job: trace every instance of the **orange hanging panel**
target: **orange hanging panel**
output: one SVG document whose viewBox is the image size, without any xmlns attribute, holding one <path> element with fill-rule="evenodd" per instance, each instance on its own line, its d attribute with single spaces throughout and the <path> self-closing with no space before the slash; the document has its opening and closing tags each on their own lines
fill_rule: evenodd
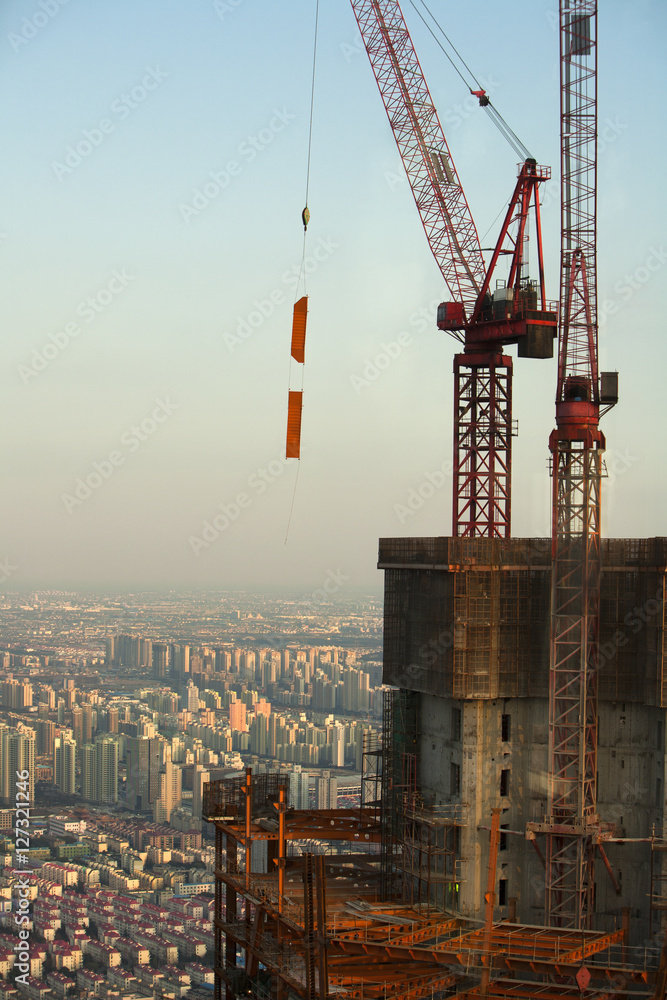
<svg viewBox="0 0 667 1000">
<path fill-rule="evenodd" d="M 286 453 L 286 458 L 300 458 L 301 417 L 302 413 L 302 403 L 303 393 L 300 391 L 293 391 L 289 390 Z"/>
<path fill-rule="evenodd" d="M 294 360 L 302 364 L 305 362 L 305 343 L 308 296 L 303 296 L 294 304 L 291 350 L 291 355 Z"/>
</svg>

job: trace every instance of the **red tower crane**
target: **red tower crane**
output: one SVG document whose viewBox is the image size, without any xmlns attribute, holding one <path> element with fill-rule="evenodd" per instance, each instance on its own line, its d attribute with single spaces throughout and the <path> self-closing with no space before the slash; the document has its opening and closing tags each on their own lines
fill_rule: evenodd
<svg viewBox="0 0 667 1000">
<path fill-rule="evenodd" d="M 560 0 L 562 226 L 561 231 L 561 288 L 556 411 L 556 428 L 550 436 L 553 481 L 551 654 L 550 659 L 548 813 L 542 830 L 547 833 L 545 909 L 547 922 L 561 927 L 590 928 L 593 911 L 594 863 L 596 848 L 605 854 L 599 838 L 604 829 L 597 814 L 597 681 L 600 608 L 600 490 L 605 439 L 598 426 L 602 408 L 618 401 L 616 373 L 598 376 L 596 276 L 597 0 Z"/>
<path fill-rule="evenodd" d="M 397 0 L 350 0 L 430 246 L 453 300 L 439 306 L 437 324 L 463 342 L 464 351 L 455 357 L 453 515 L 453 536 L 510 537 L 511 515 L 512 359 L 502 351 L 506 345 L 517 344 L 519 356 L 552 358 L 557 325 L 556 315 L 545 296 L 538 184 L 550 177 L 550 170 L 528 157 L 520 167 L 518 179 L 490 262 L 486 268 L 478 236 L 447 142 Z M 531 281 L 527 274 L 527 224 L 532 204 L 534 209 L 539 281 Z M 509 278 L 493 287 L 494 274 L 500 257 L 510 256 Z M 484 107 L 491 103 L 483 90 L 471 91 Z"/>
</svg>

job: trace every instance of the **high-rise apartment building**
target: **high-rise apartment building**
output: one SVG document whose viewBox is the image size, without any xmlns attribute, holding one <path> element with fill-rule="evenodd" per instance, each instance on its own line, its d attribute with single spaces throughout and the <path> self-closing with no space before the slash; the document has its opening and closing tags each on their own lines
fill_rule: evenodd
<svg viewBox="0 0 667 1000">
<path fill-rule="evenodd" d="M 31 707 L 33 703 L 33 691 L 32 684 L 28 681 L 21 681 L 11 678 L 2 683 L 0 689 L 3 707 L 16 710 L 21 710 Z"/>
<path fill-rule="evenodd" d="M 64 794 L 75 794 L 76 769 L 76 753 L 77 745 L 70 732 L 54 738 L 54 783 Z"/>
<path fill-rule="evenodd" d="M 56 725 L 52 720 L 44 719 L 39 719 L 36 724 L 36 755 L 53 755 Z"/>
<path fill-rule="evenodd" d="M 184 677 L 190 673 L 190 647 L 187 645 L 171 644 L 171 675 L 178 681 L 183 681 Z"/>
<path fill-rule="evenodd" d="M 81 707 L 82 719 L 82 740 L 84 744 L 92 741 L 94 733 L 93 726 L 93 705 L 86 701 Z"/>
<path fill-rule="evenodd" d="M 112 804 L 118 801 L 118 768 L 119 750 L 117 741 L 110 737 L 99 737 L 94 744 L 85 744 L 82 750 L 82 793 L 84 798 L 93 801 Z"/>
<path fill-rule="evenodd" d="M 289 805 L 295 809 L 300 810 L 305 810 L 309 808 L 309 774 L 302 771 L 301 765 L 295 764 L 292 769 L 289 780 Z"/>
<path fill-rule="evenodd" d="M 159 679 L 165 679 L 168 675 L 168 645 L 165 643 L 153 643 L 152 652 L 152 673 L 154 678 Z"/>
<path fill-rule="evenodd" d="M 317 781 L 317 809 L 337 809 L 337 778 L 331 776 L 331 771 L 325 770 Z"/>
<path fill-rule="evenodd" d="M 40 696 L 40 703 L 46 704 L 49 710 L 55 710 L 56 704 L 56 697 L 54 689 L 47 685 L 41 687 Z"/>
<path fill-rule="evenodd" d="M 193 775 L 193 818 L 201 820 L 202 816 L 203 793 L 204 785 L 210 781 L 210 772 L 204 768 L 202 764 L 196 764 Z"/>
<path fill-rule="evenodd" d="M 81 749 L 81 765 L 82 787 L 82 795 L 85 800 L 92 801 L 97 801 L 96 764 L 96 752 L 94 744 L 86 744 Z"/>
<path fill-rule="evenodd" d="M 147 811 L 151 808 L 153 802 L 159 797 L 160 787 L 160 773 L 162 762 L 162 740 L 158 737 L 129 737 L 127 741 L 127 769 L 126 800 L 129 808 L 138 812 Z"/>
<path fill-rule="evenodd" d="M 268 756 L 268 720 L 266 716 L 259 714 L 252 723 L 250 727 L 250 748 L 251 752 L 260 756 Z"/>
<path fill-rule="evenodd" d="M 83 736 L 83 714 L 82 710 L 79 706 L 75 706 L 72 710 L 72 724 L 73 736 L 79 747 L 83 746 L 85 742 L 91 742 L 91 739 L 84 741 Z"/>
<path fill-rule="evenodd" d="M 116 655 L 115 651 L 116 639 L 112 636 L 108 636 L 105 641 L 105 664 L 109 666 L 114 664 Z"/>
<path fill-rule="evenodd" d="M 16 775 L 28 773 L 28 789 L 30 804 L 34 804 L 35 766 L 35 757 L 36 737 L 33 730 L 24 727 L 17 729 L 3 727 L 0 731 L 0 760 L 1 790 L 2 798 L 10 801 L 15 805 L 17 787 L 16 782 L 21 779 Z"/>
<path fill-rule="evenodd" d="M 106 803 L 116 803 L 118 798 L 118 771 L 119 749 L 118 744 L 115 739 L 107 737 L 96 740 L 96 766 L 97 800 Z"/>
<path fill-rule="evenodd" d="M 153 817 L 156 823 L 162 823 L 169 822 L 173 811 L 180 805 L 182 798 L 182 769 L 178 765 L 173 763 L 171 757 L 171 747 L 166 744 L 165 751 L 166 759 L 159 776 L 159 789 L 158 796 L 153 803 Z"/>
<path fill-rule="evenodd" d="M 138 668 L 150 666 L 152 662 L 152 640 L 141 639 L 140 637 L 125 635 L 117 635 L 113 643 L 113 651 L 114 657 L 112 662 L 116 666 L 136 667 Z"/>
<path fill-rule="evenodd" d="M 246 720 L 246 706 L 243 702 L 237 701 L 231 703 L 229 707 L 229 719 L 232 732 L 248 732 L 248 726 Z"/>
<path fill-rule="evenodd" d="M 231 667 L 232 661 L 231 652 L 226 650 L 217 649 L 215 652 L 215 672 L 231 672 Z"/>
<path fill-rule="evenodd" d="M 184 707 L 189 711 L 196 714 L 199 710 L 199 689 L 189 680 L 184 699 L 185 703 Z"/>
<path fill-rule="evenodd" d="M 107 729 L 109 733 L 117 733 L 118 731 L 119 713 L 117 708 L 109 707 L 107 714 Z"/>
<path fill-rule="evenodd" d="M 171 740 L 171 758 L 174 763 L 185 761 L 185 750 L 186 746 L 185 741 L 181 736 L 174 736 Z"/>
<path fill-rule="evenodd" d="M 332 758 L 331 762 L 333 767 L 344 767 L 345 759 L 345 727 L 337 723 L 334 728 L 332 744 Z"/>
</svg>

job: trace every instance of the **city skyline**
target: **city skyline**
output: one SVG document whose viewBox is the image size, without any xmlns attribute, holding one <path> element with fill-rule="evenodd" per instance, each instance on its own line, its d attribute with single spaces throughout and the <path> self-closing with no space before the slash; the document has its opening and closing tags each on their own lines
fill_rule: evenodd
<svg viewBox="0 0 667 1000">
<path fill-rule="evenodd" d="M 450 534 L 453 340 L 435 330 L 435 304 L 446 295 L 422 231 L 349 4 L 327 4 L 320 17 L 306 254 L 310 310 L 305 372 L 302 467 L 284 459 L 291 310 L 301 258 L 314 26 L 314 6 L 301 0 L 287 9 L 264 0 L 236 4 L 116 3 L 111 7 L 50 3 L 51 14 L 8 0 L 0 11 L 4 92 L 13 96 L 0 109 L 6 153 L 0 170 L 8 197 L 0 224 L 0 251 L 6 283 L 1 316 L 7 339 L 0 381 L 7 418 L 0 473 L 0 584 L 6 589 L 290 588 L 305 593 L 382 587 L 376 566 L 378 537 Z M 660 534 L 667 470 L 653 459 L 661 443 L 660 421 L 644 419 L 645 402 L 660 399 L 665 353 L 658 320 L 662 303 L 665 140 L 651 95 L 659 91 L 666 9 L 654 0 L 628 7 L 615 0 L 600 15 L 599 295 L 601 368 L 620 372 L 620 404 L 602 423 L 608 445 L 602 532 L 618 537 Z M 471 14 L 467 7 L 435 11 L 505 118 L 538 159 L 553 168 L 543 210 L 548 292 L 555 299 L 558 286 L 558 35 L 553 5 L 520 3 L 508 10 L 485 0 Z M 500 214 L 514 185 L 517 163 L 410 9 L 407 18 L 484 246 L 494 243 Z M 550 532 L 548 438 L 554 422 L 555 363 L 518 359 L 515 365 L 515 408 L 520 433 L 514 445 L 513 534 L 544 537 Z"/>
</svg>

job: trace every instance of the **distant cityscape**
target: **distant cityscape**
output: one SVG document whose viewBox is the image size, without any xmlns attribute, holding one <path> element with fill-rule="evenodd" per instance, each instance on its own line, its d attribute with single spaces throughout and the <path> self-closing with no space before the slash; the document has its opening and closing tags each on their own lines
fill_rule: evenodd
<svg viewBox="0 0 667 1000">
<path fill-rule="evenodd" d="M 92 595 L 51 591 L 31 594 L 7 593 L 2 597 L 3 633 L 0 642 L 0 852 L 5 858 L 0 883 L 0 916 L 8 933 L 0 934 L 0 1000 L 18 993 L 37 998 L 56 996 L 181 996 L 210 991 L 213 980 L 214 828 L 201 817 L 205 784 L 243 772 L 284 774 L 291 807 L 302 809 L 359 805 L 364 745 L 377 744 L 382 718 L 382 603 L 373 596 L 339 599 L 235 593 Z M 28 850 L 18 848 L 15 837 L 17 774 L 27 775 L 25 789 L 31 815 Z M 31 902 L 28 974 L 18 975 L 27 965 L 16 948 L 16 907 L 26 890 Z M 298 854 L 309 845 L 296 842 L 290 850 Z M 257 851 L 252 868 L 267 864 Z"/>
</svg>

